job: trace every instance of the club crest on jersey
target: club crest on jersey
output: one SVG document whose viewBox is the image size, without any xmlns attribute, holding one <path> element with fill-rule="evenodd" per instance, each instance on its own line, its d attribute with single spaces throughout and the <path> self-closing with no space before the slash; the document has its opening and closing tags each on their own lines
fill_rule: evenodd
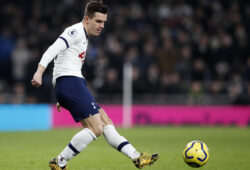
<svg viewBox="0 0 250 170">
<path fill-rule="evenodd" d="M 74 29 L 73 29 L 68 32 L 69 36 L 74 37 L 76 37 L 77 33 L 78 32 Z"/>
</svg>

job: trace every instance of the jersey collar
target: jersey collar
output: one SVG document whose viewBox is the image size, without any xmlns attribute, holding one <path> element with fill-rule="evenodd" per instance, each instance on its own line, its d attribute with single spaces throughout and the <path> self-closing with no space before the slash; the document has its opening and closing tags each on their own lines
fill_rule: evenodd
<svg viewBox="0 0 250 170">
<path fill-rule="evenodd" d="M 84 30 L 87 40 L 88 38 L 88 36 L 85 28 L 84 26 Z"/>
</svg>

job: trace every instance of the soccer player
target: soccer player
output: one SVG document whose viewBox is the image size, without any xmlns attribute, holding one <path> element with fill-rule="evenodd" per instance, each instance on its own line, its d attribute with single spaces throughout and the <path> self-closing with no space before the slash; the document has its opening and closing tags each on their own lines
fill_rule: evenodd
<svg viewBox="0 0 250 170">
<path fill-rule="evenodd" d="M 101 32 L 107 19 L 107 6 L 100 2 L 92 1 L 86 5 L 84 16 L 82 21 L 67 28 L 64 31 L 50 47 L 46 51 L 43 55 L 31 82 L 33 86 L 38 87 L 42 85 L 42 76 L 48 64 L 54 59 L 53 82 L 58 103 L 58 109 L 59 111 L 61 106 L 69 110 L 72 116 L 76 122 L 81 122 L 83 129 L 72 137 L 72 139 L 69 143 L 57 157 L 50 160 L 49 165 L 52 170 L 67 170 L 67 162 L 87 147 L 87 145 L 98 137 L 103 134 L 105 138 L 110 145 L 130 158 L 134 163 L 137 168 L 141 168 L 145 165 L 150 165 L 158 159 L 159 155 L 158 153 L 152 154 L 144 153 L 140 153 L 122 136 L 117 132 L 111 120 L 102 108 L 97 103 L 91 94 L 87 87 L 85 78 L 82 76 L 81 71 L 82 66 L 85 60 L 88 43 L 88 36 L 98 36 Z"/>
</svg>

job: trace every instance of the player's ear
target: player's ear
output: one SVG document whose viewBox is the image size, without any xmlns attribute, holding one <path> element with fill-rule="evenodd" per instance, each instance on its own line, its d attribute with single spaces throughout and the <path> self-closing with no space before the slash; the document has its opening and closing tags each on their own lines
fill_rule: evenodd
<svg viewBox="0 0 250 170">
<path fill-rule="evenodd" d="M 89 18 L 90 17 L 86 16 L 84 18 L 85 23 L 89 24 L 87 23 L 89 23 Z"/>
</svg>

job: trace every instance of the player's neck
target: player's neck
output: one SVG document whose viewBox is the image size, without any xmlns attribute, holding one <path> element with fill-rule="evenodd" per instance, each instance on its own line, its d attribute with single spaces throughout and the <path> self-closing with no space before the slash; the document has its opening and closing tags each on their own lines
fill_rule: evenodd
<svg viewBox="0 0 250 170">
<path fill-rule="evenodd" d="M 85 21 L 84 23 L 84 19 L 82 22 L 84 29 L 86 32 L 87 36 L 89 36 L 89 34 Z"/>
</svg>

